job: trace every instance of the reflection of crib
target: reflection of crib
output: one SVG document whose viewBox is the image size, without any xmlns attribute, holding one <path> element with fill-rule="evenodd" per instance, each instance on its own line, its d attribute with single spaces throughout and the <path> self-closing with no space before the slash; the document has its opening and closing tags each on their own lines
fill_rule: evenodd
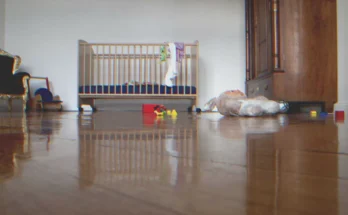
<svg viewBox="0 0 348 215">
<path fill-rule="evenodd" d="M 193 105 L 197 105 L 198 95 L 198 70 L 199 48 L 198 42 L 191 44 L 185 44 L 185 49 L 184 57 L 181 63 L 178 63 L 178 74 L 174 81 L 174 86 L 170 87 L 166 86 L 164 81 L 168 66 L 168 62 L 161 62 L 161 58 L 160 51 L 163 46 L 168 48 L 168 45 L 164 43 L 152 44 L 106 44 L 88 43 L 80 40 L 79 47 L 79 108 L 82 112 L 82 105 L 90 105 L 94 110 L 96 109 L 95 102 L 96 99 L 158 99 L 188 99 L 192 101 Z"/>
<path fill-rule="evenodd" d="M 154 183 L 168 183 L 175 185 L 179 183 L 183 180 L 187 183 L 198 180 L 198 149 L 197 130 L 189 129 L 162 129 L 158 130 L 136 130 L 112 131 L 108 132 L 102 131 L 101 132 L 88 130 L 80 132 L 79 156 L 80 176 L 85 180 L 81 180 L 81 188 L 93 184 L 103 184 L 116 185 L 121 182 L 132 185 Z M 180 158 L 171 155 L 176 152 Z M 180 168 L 180 177 L 177 169 Z M 184 171 L 186 176 L 181 175 Z"/>
</svg>

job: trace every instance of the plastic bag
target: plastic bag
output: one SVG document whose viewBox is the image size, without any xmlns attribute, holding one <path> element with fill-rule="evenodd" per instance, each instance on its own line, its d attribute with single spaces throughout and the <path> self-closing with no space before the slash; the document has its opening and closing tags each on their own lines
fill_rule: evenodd
<svg viewBox="0 0 348 215">
<path fill-rule="evenodd" d="M 238 90 L 230 90 L 224 92 L 218 96 L 215 102 L 219 113 L 226 116 L 256 116 L 271 115 L 276 114 L 283 111 L 283 103 L 275 102 L 277 101 L 270 100 L 263 96 L 259 96 L 252 98 L 248 98 L 245 94 Z"/>
<path fill-rule="evenodd" d="M 204 105 L 203 111 L 208 112 L 217 111 L 216 104 L 216 97 L 215 97 L 211 99 Z"/>
</svg>

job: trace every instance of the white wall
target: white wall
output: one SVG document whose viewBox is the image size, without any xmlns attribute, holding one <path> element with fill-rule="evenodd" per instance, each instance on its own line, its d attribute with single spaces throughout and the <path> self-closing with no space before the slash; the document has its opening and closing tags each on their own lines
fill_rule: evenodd
<svg viewBox="0 0 348 215">
<path fill-rule="evenodd" d="M 345 23 L 348 19 L 348 15 L 346 11 L 348 10 L 348 0 L 337 0 L 338 42 L 338 101 L 335 105 L 335 110 L 341 110 L 345 111 L 345 118 L 347 118 L 348 108 L 348 87 L 346 83 L 348 79 L 347 61 L 348 53 L 348 42 L 345 40 L 348 35 L 348 28 L 346 23 Z M 348 189 L 345 181 L 348 177 L 348 173 L 347 169 L 348 159 L 344 155 L 348 153 L 348 134 L 347 136 L 348 124 L 346 119 L 344 124 L 338 124 L 339 146 L 339 153 L 343 156 L 339 156 L 338 160 L 339 162 L 339 176 L 341 180 L 339 180 L 339 197 L 341 201 L 340 204 L 340 214 L 347 214 L 348 212 L 346 205 L 343 200 L 347 198 L 347 192 L 343 192 Z"/>
<path fill-rule="evenodd" d="M 345 40 L 348 35 L 348 28 L 346 23 L 345 23 L 348 19 L 348 15 L 346 11 L 348 10 L 348 0 L 337 0 L 338 41 L 338 101 L 335 105 L 335 110 L 341 110 L 345 111 L 345 118 L 347 118 L 348 108 L 348 87 L 346 83 L 348 79 L 347 61 L 348 53 L 348 42 Z M 339 176 L 341 180 L 339 182 L 339 198 L 342 200 L 340 205 L 340 214 L 347 214 L 348 212 L 346 205 L 343 200 L 347 198 L 347 192 L 343 192 L 348 189 L 345 181 L 348 177 L 348 173 L 347 168 L 348 161 L 347 156 L 339 156 Z M 344 124 L 338 124 L 339 146 L 339 153 L 346 154 L 348 153 L 348 134 L 347 136 L 348 124 L 346 119 Z"/>
<path fill-rule="evenodd" d="M 23 69 L 36 76 L 48 76 L 53 83 L 56 94 L 60 95 L 65 105 L 64 109 L 77 110 L 77 45 L 79 38 L 91 42 L 158 42 L 175 41 L 192 42 L 196 40 L 200 40 L 200 73 L 200 84 L 201 88 L 200 101 L 200 107 L 212 97 L 227 89 L 238 88 L 244 90 L 245 53 L 244 0 L 114 0 L 30 0 L 12 0 L 6 2 L 6 48 L 9 52 L 20 55 L 23 59 Z"/>
<path fill-rule="evenodd" d="M 335 105 L 335 110 L 341 110 L 345 111 L 346 118 L 348 111 L 348 85 L 346 84 L 348 79 L 348 68 L 347 70 L 348 65 L 347 61 L 348 53 L 348 43 L 346 39 L 348 35 L 348 27 L 346 23 L 348 16 L 347 12 L 348 8 L 348 0 L 337 0 L 337 17 L 338 21 L 337 26 L 338 24 L 338 58 L 338 101 Z"/>
<path fill-rule="evenodd" d="M 4 48 L 5 34 L 5 0 L 0 0 L 0 50 L 2 47 L 2 49 Z"/>
</svg>

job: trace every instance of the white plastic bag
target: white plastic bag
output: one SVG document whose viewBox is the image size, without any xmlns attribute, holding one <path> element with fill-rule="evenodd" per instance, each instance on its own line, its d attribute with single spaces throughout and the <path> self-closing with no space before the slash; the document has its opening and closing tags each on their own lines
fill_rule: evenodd
<svg viewBox="0 0 348 215">
<path fill-rule="evenodd" d="M 216 104 L 216 97 L 215 97 L 211 99 L 204 105 L 203 111 L 205 112 L 208 112 L 217 111 Z"/>
<path fill-rule="evenodd" d="M 248 98 L 245 94 L 238 90 L 230 90 L 224 92 L 216 99 L 215 103 L 219 113 L 226 116 L 255 116 L 270 115 L 275 114 L 280 112 L 282 107 L 281 103 L 272 100 L 268 100 L 266 97 L 260 96 L 252 98 Z"/>
</svg>

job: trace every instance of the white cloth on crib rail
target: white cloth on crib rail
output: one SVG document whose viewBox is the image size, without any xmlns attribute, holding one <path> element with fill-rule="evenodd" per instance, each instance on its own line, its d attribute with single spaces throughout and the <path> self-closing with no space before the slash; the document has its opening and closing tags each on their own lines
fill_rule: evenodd
<svg viewBox="0 0 348 215">
<path fill-rule="evenodd" d="M 175 43 L 171 43 L 173 42 L 169 43 L 169 48 L 171 53 L 170 58 L 168 69 L 168 70 L 165 77 L 165 84 L 170 87 L 173 86 L 173 82 L 172 79 L 174 79 L 177 75 L 177 67 L 176 63 L 177 63 L 176 57 L 177 57 L 176 51 L 176 47 Z"/>
</svg>

